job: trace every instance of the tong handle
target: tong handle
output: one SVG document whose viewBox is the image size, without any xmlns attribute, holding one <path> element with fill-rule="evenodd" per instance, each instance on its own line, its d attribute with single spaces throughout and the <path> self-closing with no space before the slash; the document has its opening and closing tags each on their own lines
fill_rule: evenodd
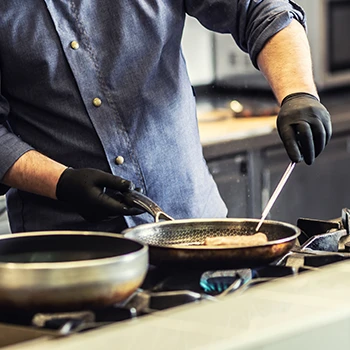
<svg viewBox="0 0 350 350">
<path fill-rule="evenodd" d="M 263 223 L 271 209 L 277 198 L 282 190 L 293 170 L 296 164 L 297 163 L 291 162 L 288 166 L 277 186 L 271 197 L 268 202 L 262 214 L 262 216 L 256 228 L 256 232 L 258 232 Z"/>
</svg>

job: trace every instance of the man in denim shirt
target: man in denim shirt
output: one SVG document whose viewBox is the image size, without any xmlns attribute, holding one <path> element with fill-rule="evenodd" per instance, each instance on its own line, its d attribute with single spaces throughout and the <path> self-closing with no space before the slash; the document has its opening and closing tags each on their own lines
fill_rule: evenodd
<svg viewBox="0 0 350 350">
<path fill-rule="evenodd" d="M 0 5 L 0 90 L 0 174 L 2 194 L 6 192 L 12 232 L 63 229 L 92 230 L 119 232 L 126 227 L 153 220 L 150 216 L 126 205 L 123 200 L 108 196 L 109 191 L 124 192 L 135 186 L 140 188 L 174 218 L 225 217 L 226 209 L 203 158 L 197 127 L 195 100 L 180 47 L 185 15 L 194 16 L 206 27 L 214 31 L 231 34 L 241 49 L 249 53 L 253 64 L 265 74 L 282 108 L 277 122 L 278 130 L 290 158 L 296 162 L 303 160 L 310 165 L 324 148 L 332 134 L 329 114 L 319 101 L 313 80 L 309 48 L 305 33 L 305 20 L 303 10 L 291 0 L 141 0 L 129 1 L 103 0 L 1 0 Z"/>
</svg>

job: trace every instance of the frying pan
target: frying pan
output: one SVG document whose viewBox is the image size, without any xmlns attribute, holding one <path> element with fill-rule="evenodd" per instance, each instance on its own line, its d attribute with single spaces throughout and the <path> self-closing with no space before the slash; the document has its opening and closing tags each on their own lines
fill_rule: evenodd
<svg viewBox="0 0 350 350">
<path fill-rule="evenodd" d="M 23 233 L 1 236 L 0 241 L 0 310 L 69 311 L 102 307 L 116 303 L 125 299 L 129 296 L 140 286 L 144 279 L 148 268 L 148 247 L 119 235 L 99 232 L 67 231 L 41 232 Z"/>
<path fill-rule="evenodd" d="M 151 199 L 136 191 L 131 191 L 126 195 L 130 204 L 143 209 L 154 217 L 155 222 L 144 224 L 127 229 L 121 233 L 126 237 L 149 246 L 150 264 L 166 267 L 173 266 L 191 268 L 203 267 L 208 268 L 249 268 L 261 266 L 268 264 L 283 256 L 292 249 L 300 232 L 299 228 L 290 224 L 276 221 L 265 220 L 260 231 L 266 234 L 268 241 L 265 245 L 244 247 L 224 246 L 207 246 L 203 245 L 205 238 L 221 236 L 253 235 L 259 220 L 255 219 L 189 219 L 175 220 L 168 215 L 155 203 Z"/>
</svg>

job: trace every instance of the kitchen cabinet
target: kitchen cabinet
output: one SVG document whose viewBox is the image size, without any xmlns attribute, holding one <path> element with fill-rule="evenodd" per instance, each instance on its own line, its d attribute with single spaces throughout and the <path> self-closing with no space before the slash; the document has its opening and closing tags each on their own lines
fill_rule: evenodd
<svg viewBox="0 0 350 350">
<path fill-rule="evenodd" d="M 350 172 L 350 136 L 343 136 L 339 137 L 335 136 L 320 157 L 319 156 L 311 167 L 304 164 L 298 164 L 295 168 L 288 181 L 272 209 L 269 216 L 272 219 L 290 222 L 296 224 L 298 217 L 306 217 L 318 219 L 332 219 L 340 216 L 342 207 L 350 206 L 350 192 L 345 189 L 348 183 L 348 175 Z M 263 165 L 261 174 L 262 207 L 264 207 L 278 183 L 288 164 L 283 147 L 276 149 L 268 149 L 263 152 Z"/>
<path fill-rule="evenodd" d="M 207 160 L 208 166 L 218 186 L 220 192 L 228 208 L 228 217 L 236 217 L 259 218 L 264 208 L 290 161 L 276 131 L 274 131 L 265 135 L 230 141 L 204 146 L 204 155 Z M 270 212 L 268 218 L 296 224 L 298 217 L 304 217 L 318 219 L 331 219 L 341 216 L 341 208 L 350 207 L 350 192 L 347 188 L 350 169 L 350 106 L 336 102 L 337 110 L 330 103 L 330 109 L 333 120 L 333 136 L 323 153 L 318 157 L 311 167 L 303 163 L 297 164 L 287 183 Z"/>
<path fill-rule="evenodd" d="M 5 196 L 0 196 L 0 234 L 6 234 L 11 233 L 10 227 L 9 225 L 6 207 L 6 200 Z"/>
<path fill-rule="evenodd" d="M 250 192 L 248 172 L 248 158 L 246 154 L 240 154 L 228 157 L 209 162 L 207 166 L 218 186 L 219 191 L 228 208 L 228 217 L 247 217 L 249 214 L 249 202 Z"/>
</svg>

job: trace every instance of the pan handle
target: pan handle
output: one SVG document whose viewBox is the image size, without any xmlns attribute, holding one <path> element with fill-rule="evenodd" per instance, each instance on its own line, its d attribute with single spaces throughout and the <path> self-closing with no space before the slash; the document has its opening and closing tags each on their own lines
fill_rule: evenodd
<svg viewBox="0 0 350 350">
<path fill-rule="evenodd" d="M 174 220 L 172 217 L 167 214 L 154 202 L 148 197 L 137 191 L 131 190 L 122 194 L 124 195 L 124 196 L 127 201 L 130 202 L 129 206 L 135 206 L 135 207 L 143 209 L 154 217 L 155 222 L 159 222 L 161 220 L 159 219 L 170 220 Z"/>
</svg>

